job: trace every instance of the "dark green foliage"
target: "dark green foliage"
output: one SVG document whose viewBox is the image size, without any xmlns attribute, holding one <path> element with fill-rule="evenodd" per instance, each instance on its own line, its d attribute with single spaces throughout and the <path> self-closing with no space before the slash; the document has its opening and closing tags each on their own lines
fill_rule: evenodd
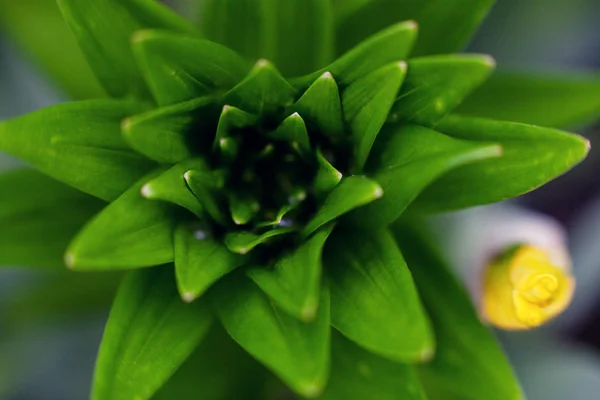
<svg viewBox="0 0 600 400">
<path fill-rule="evenodd" d="M 495 202 L 525 193 L 564 173 L 584 158 L 590 146 L 582 137 L 554 129 L 475 117 L 489 117 L 547 124 L 574 124 L 593 117 L 600 98 L 579 82 L 501 77 L 484 84 L 495 66 L 490 56 L 445 54 L 460 50 L 494 1 L 488 0 L 461 1 L 321 0 L 205 0 L 199 30 L 157 2 L 146 0 L 59 0 L 61 8 L 93 70 L 111 98 L 63 104 L 0 123 L 0 149 L 25 160 L 56 181 L 27 170 L 0 176 L 0 224 L 18 235 L 0 234 L 0 263 L 60 268 L 60 253 L 65 252 L 67 265 L 75 271 L 128 270 L 115 300 L 98 357 L 92 396 L 93 400 L 197 398 L 201 399 L 270 398 L 278 378 L 299 396 L 329 399 L 435 399 L 441 392 L 467 399 L 521 399 L 518 384 L 491 333 L 483 327 L 459 284 L 412 227 L 397 222 L 409 209 L 413 216 Z M 577 99 L 550 119 L 563 92 Z M 505 107 L 514 94 L 520 107 Z"/>
</svg>

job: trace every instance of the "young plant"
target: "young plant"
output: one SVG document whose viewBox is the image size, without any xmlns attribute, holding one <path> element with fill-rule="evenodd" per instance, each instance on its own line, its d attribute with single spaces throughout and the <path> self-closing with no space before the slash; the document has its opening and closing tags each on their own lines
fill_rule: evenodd
<svg viewBox="0 0 600 400">
<path fill-rule="evenodd" d="M 128 270 L 114 301 L 99 352 L 91 397 L 96 400 L 272 398 L 280 386 L 260 363 L 298 396 L 327 399 L 521 399 L 523 394 L 493 335 L 480 321 L 469 299 L 422 233 L 424 215 L 491 203 L 524 194 L 567 171 L 585 157 L 590 145 L 580 136 L 523 122 L 557 127 L 590 118 L 596 111 L 585 84 L 558 79 L 500 75 L 486 83 L 495 66 L 492 57 L 475 54 L 448 54 L 460 50 L 494 1 L 489 0 L 459 1 L 212 0 L 202 2 L 200 30 L 157 2 L 146 0 L 58 0 L 62 13 L 108 97 L 56 105 L 0 124 L 0 148 L 37 168 L 0 175 L 0 263 L 61 269 L 65 265 L 75 272 Z M 458 109 L 460 114 L 451 114 L 476 87 L 482 87 Z M 516 312 L 503 302 L 507 314 Z M 571 92 L 572 103 L 561 96 Z"/>
</svg>

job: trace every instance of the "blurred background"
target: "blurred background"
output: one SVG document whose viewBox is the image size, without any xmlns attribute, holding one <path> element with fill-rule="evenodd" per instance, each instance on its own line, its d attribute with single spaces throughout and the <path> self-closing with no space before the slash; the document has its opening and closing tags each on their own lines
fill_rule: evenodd
<svg viewBox="0 0 600 400">
<path fill-rule="evenodd" d="M 87 398 L 95 355 L 119 276 L 95 277 L 33 271 L 2 269 L 0 273 L 0 400 L 78 400 Z M 547 214 L 561 222 L 567 233 L 578 286 L 573 304 L 565 314 L 546 327 L 526 333 L 497 332 L 514 365 L 529 400 L 597 399 L 600 392 L 600 289 L 600 208 L 600 152 L 593 149 L 587 159 L 571 173 L 516 201 L 521 206 Z M 54 0 L 0 0 L 0 120 L 15 116 L 63 101 L 102 96 L 102 91 L 91 74 L 61 18 Z M 470 46 L 468 51 L 487 53 L 495 57 L 500 69 L 551 72 L 585 71 L 600 76 L 600 0 L 499 0 Z M 447 225 L 457 220 L 468 221 L 471 227 L 482 227 L 493 222 L 486 218 L 486 211 L 476 209 L 445 220 Z M 571 129 L 589 138 L 593 146 L 600 147 L 600 124 L 585 128 L 576 126 Z M 186 16 L 194 17 L 196 0 L 169 0 L 169 4 Z M 449 260 L 456 260 L 469 249 L 469 243 L 464 239 L 450 249 Z M 20 163 L 0 153 L 0 171 L 18 167 Z M 460 236 L 464 224 L 446 227 Z"/>
</svg>

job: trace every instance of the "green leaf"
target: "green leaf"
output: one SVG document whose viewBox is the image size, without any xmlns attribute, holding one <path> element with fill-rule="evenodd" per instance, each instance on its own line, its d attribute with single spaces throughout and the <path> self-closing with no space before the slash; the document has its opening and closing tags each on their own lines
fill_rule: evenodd
<svg viewBox="0 0 600 400">
<path fill-rule="evenodd" d="M 320 291 L 322 270 L 321 255 L 324 244 L 332 230 L 334 226 L 326 226 L 317 232 L 307 241 L 291 253 L 285 255 L 278 260 L 273 269 L 267 269 L 262 266 L 254 268 L 248 271 L 248 275 L 280 308 L 296 318 L 306 322 L 312 321 L 316 317 Z"/>
<path fill-rule="evenodd" d="M 357 79 L 375 70 L 384 65 L 395 61 L 406 60 L 416 38 L 417 26 L 412 20 L 393 25 L 369 37 L 328 66 L 306 76 L 292 80 L 295 87 L 302 89 L 308 87 L 311 83 L 325 72 L 329 71 L 333 75 L 340 86 L 345 87 Z"/>
<path fill-rule="evenodd" d="M 113 97 L 119 98 L 129 96 L 134 96 L 145 100 L 149 100 L 148 90 L 139 71 L 133 56 L 130 43 L 130 38 L 133 33 L 141 29 L 152 29 L 159 28 L 183 32 L 193 32 L 195 28 L 165 6 L 153 1 L 141 0 L 97 0 L 93 2 L 78 0 L 57 0 L 60 8 L 67 23 L 75 35 L 84 54 L 89 64 L 108 93 Z"/>
<path fill-rule="evenodd" d="M 183 300 L 190 302 L 203 295 L 211 285 L 225 275 L 244 263 L 244 257 L 229 251 L 226 246 L 212 237 L 210 233 L 199 224 L 192 225 L 188 224 L 181 224 L 177 229 L 175 235 L 175 268 L 179 292 Z"/>
<path fill-rule="evenodd" d="M 0 265 L 53 268 L 64 268 L 64 253 L 69 243 L 78 230 L 103 207 L 104 203 L 32 170 L 18 170 L 0 175 L 0 186 L 2 193 L 0 197 Z"/>
<path fill-rule="evenodd" d="M 315 192 L 320 196 L 326 195 L 328 193 L 342 180 L 343 176 L 341 172 L 334 168 L 332 164 L 328 161 L 319 149 L 316 150 L 316 155 L 318 166 L 317 174 L 313 184 Z"/>
<path fill-rule="evenodd" d="M 234 193 L 229 195 L 229 207 L 231 218 L 236 225 L 244 225 L 252 221 L 260 209 L 259 203 L 253 197 L 243 194 Z"/>
<path fill-rule="evenodd" d="M 253 125 L 259 120 L 257 116 L 246 112 L 230 105 L 225 105 L 222 109 L 219 119 L 216 133 L 213 145 L 213 149 L 217 149 L 217 146 L 222 147 L 223 145 L 221 141 L 230 137 L 234 131 Z"/>
<path fill-rule="evenodd" d="M 381 186 L 375 181 L 362 176 L 351 176 L 342 179 L 340 183 L 332 189 L 315 216 L 308 222 L 303 231 L 303 236 L 309 236 L 319 228 L 329 222 L 354 209 L 362 206 L 382 197 L 383 193 Z"/>
<path fill-rule="evenodd" d="M 264 293 L 250 280 L 243 275 L 230 275 L 216 285 L 212 300 L 221 321 L 231 337 L 249 353 L 279 376 L 292 390 L 305 397 L 316 397 L 325 386 L 329 372 L 330 331 L 329 322 L 329 295 L 326 289 L 322 290 L 317 319 L 311 323 L 301 322 L 275 307 Z"/>
<path fill-rule="evenodd" d="M 83 228 L 71 243 L 65 258 L 68 267 L 77 270 L 104 270 L 138 268 L 168 263 L 173 261 L 173 236 L 176 220 L 176 206 L 165 202 L 148 200 L 141 196 L 141 189 L 144 184 L 158 175 L 160 170 L 142 179 L 103 210 Z"/>
<path fill-rule="evenodd" d="M 205 0 L 201 6 L 201 27 L 207 38 L 233 49 L 250 59 L 266 58 L 275 63 L 286 76 L 295 76 L 314 71 L 330 62 L 333 51 L 333 27 L 331 6 L 329 1 L 315 0 L 288 0 L 284 1 L 270 0 Z"/>
<path fill-rule="evenodd" d="M 261 58 L 255 65 L 245 79 L 227 93 L 224 98 L 224 102 L 249 112 L 261 115 L 267 113 L 271 113 L 281 108 L 286 107 L 292 104 L 296 95 L 295 89 L 284 79 L 276 68 L 267 60 Z"/>
<path fill-rule="evenodd" d="M 46 174 L 77 189 L 105 200 L 113 200 L 151 169 L 153 164 L 131 150 L 121 136 L 120 124 L 124 118 L 140 110 L 136 104 L 109 100 L 90 100 L 88 101 L 61 104 L 40 110 L 30 114 L 0 123 L 0 150 L 5 151 L 31 164 Z"/>
<path fill-rule="evenodd" d="M 599 75 L 569 74 L 543 75 L 531 73 L 504 72 L 495 74 L 460 105 L 455 111 L 460 114 L 552 127 L 563 128 L 583 125 L 598 119 L 600 115 L 600 79 Z"/>
<path fill-rule="evenodd" d="M 377 135 L 386 121 L 390 110 L 395 101 L 399 90 L 406 74 L 406 63 L 401 61 L 384 66 L 365 76 L 356 80 L 344 90 L 342 98 L 345 119 L 350 129 L 354 145 L 354 167 L 357 173 L 362 171 Z"/>
<path fill-rule="evenodd" d="M 430 325 L 418 296 L 412 277 L 402 256 L 390 233 L 386 230 L 364 232 L 344 230 L 334 235 L 330 241 L 325 253 L 325 263 L 330 284 L 331 296 L 331 313 L 332 325 L 347 337 L 363 347 L 376 354 L 398 362 L 419 362 L 428 361 L 433 354 L 435 345 Z"/>
<path fill-rule="evenodd" d="M 192 158 L 175 165 L 149 181 L 142 186 L 140 193 L 144 198 L 152 200 L 160 200 L 176 204 L 188 210 L 201 218 L 204 216 L 204 210 L 198 199 L 192 192 L 188 186 L 184 177 L 185 173 L 191 169 L 200 169 L 207 168 L 205 162 L 199 158 Z"/>
<path fill-rule="evenodd" d="M 372 177 L 381 185 L 384 194 L 382 198 L 352 213 L 349 218 L 360 226 L 379 227 L 384 226 L 396 220 L 408 206 L 425 188 L 445 174 L 457 167 L 478 161 L 501 156 L 502 148 L 496 144 L 488 142 L 479 142 L 454 139 L 432 130 L 418 126 L 409 125 L 401 127 L 390 126 L 381 132 L 377 147 L 386 151 L 374 155 L 380 157 Z M 437 199 L 441 202 L 450 201 L 451 196 L 445 195 Z"/>
<path fill-rule="evenodd" d="M 169 105 L 216 93 L 231 88 L 244 78 L 249 69 L 248 64 L 237 54 L 231 50 L 218 44 L 206 40 L 164 31 L 143 30 L 136 33 L 132 38 L 134 54 L 137 60 L 143 75 L 152 93 L 159 105 Z"/>
<path fill-rule="evenodd" d="M 259 245 L 266 242 L 270 239 L 278 236 L 288 234 L 296 230 L 293 228 L 273 228 L 261 234 L 257 234 L 247 231 L 241 231 L 228 233 L 225 237 L 225 244 L 230 251 L 239 254 L 246 254 Z"/>
<path fill-rule="evenodd" d="M 481 324 L 468 296 L 452 274 L 420 233 L 397 224 L 391 229 L 405 256 L 424 304 L 432 321 L 437 342 L 436 355 L 432 362 L 419 367 L 419 374 L 427 392 L 435 387 L 436 392 L 456 396 L 461 399 L 516 400 L 523 399 L 518 383 L 500 347 L 490 331 Z"/>
<path fill-rule="evenodd" d="M 86 61 L 76 41 L 65 22 L 55 0 L 28 0 L 27 4 L 6 0 L 0 0 L 0 22 L 4 34 L 22 50 L 26 53 L 28 60 L 32 60 L 35 64 L 41 67 L 58 86 L 74 99 L 83 99 L 105 97 L 104 93 Z"/>
<path fill-rule="evenodd" d="M 456 138 L 477 141 L 493 141 L 502 145 L 503 153 L 502 158 L 486 160 L 456 169 L 436 182 L 419 197 L 415 206 L 430 211 L 450 210 L 495 202 L 524 194 L 542 185 L 564 173 L 585 158 L 589 150 L 589 142 L 580 136 L 552 129 L 514 123 L 464 117 L 452 116 L 445 119 L 438 129 L 448 135 Z M 447 195 L 451 190 L 452 196 Z"/>
<path fill-rule="evenodd" d="M 363 349 L 334 331 L 332 335 L 332 365 L 331 376 L 327 388 L 319 399 L 326 400 L 367 399 L 388 400 L 427 400 L 418 378 L 412 367 L 385 359 Z"/>
<path fill-rule="evenodd" d="M 162 164 L 172 164 L 181 162 L 191 157 L 190 144 L 200 136 L 207 138 L 212 135 L 216 126 L 215 121 L 210 117 L 217 112 L 215 101 L 212 97 L 202 97 L 168 107 L 160 108 L 128 118 L 122 122 L 122 133 L 129 145 L 138 152 L 155 161 Z"/>
<path fill-rule="evenodd" d="M 454 53 L 462 50 L 493 4 L 495 0 L 439 0 L 337 0 L 335 9 L 337 32 L 338 51 L 344 51 L 352 47 L 365 37 L 396 22 L 411 19 L 416 21 L 419 25 L 419 38 L 414 50 L 415 56 L 448 53 Z"/>
<path fill-rule="evenodd" d="M 447 113 L 451 111 L 474 89 L 485 81 L 495 66 L 494 60 L 488 56 L 476 55 L 444 55 L 412 59 L 408 64 L 408 72 L 398 98 L 392 109 L 389 119 L 394 122 L 413 123 L 433 128 Z"/>
<path fill-rule="evenodd" d="M 479 26 L 496 0 L 471 0 L 467 3 L 462 0 L 435 0 L 424 3 L 416 19 L 420 27 L 419 36 L 413 52 L 411 56 L 419 56 L 457 52 L 463 50 L 476 30 Z"/>
<path fill-rule="evenodd" d="M 149 399 L 170 377 L 194 350 L 205 335 L 212 322 L 212 316 L 207 306 L 199 301 L 189 304 L 183 303 L 176 292 L 172 268 L 168 266 L 129 273 L 119 289 L 109 317 L 100 348 L 95 371 L 91 400 L 114 400 Z"/>
<path fill-rule="evenodd" d="M 199 201 L 206 213 L 213 219 L 221 224 L 225 224 L 230 220 L 226 210 L 221 201 L 219 190 L 223 185 L 223 176 L 217 171 L 211 171 L 206 169 L 197 168 L 189 170 L 183 174 L 185 181 L 190 189 Z"/>
<path fill-rule="evenodd" d="M 278 127 L 273 131 L 266 134 L 272 140 L 289 142 L 301 155 L 307 157 L 311 149 L 311 144 L 306 125 L 303 118 L 296 112 L 284 119 Z"/>
<path fill-rule="evenodd" d="M 342 107 L 340 99 L 338 87 L 331 73 L 325 72 L 317 79 L 312 84 L 294 105 L 292 110 L 301 114 L 306 121 L 331 139 L 339 141 L 344 132 L 344 123 L 342 115 Z"/>
<path fill-rule="evenodd" d="M 264 395 L 267 371 L 230 338 L 220 325 L 214 324 L 196 350 L 157 394 L 151 400 L 169 400 L 190 398 L 191 393 L 194 400 L 255 400 L 259 398 L 268 398 Z"/>
</svg>

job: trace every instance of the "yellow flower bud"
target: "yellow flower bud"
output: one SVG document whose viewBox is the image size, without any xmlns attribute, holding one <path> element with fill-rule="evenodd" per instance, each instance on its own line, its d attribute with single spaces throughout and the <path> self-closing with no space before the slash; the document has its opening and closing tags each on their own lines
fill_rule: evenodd
<svg viewBox="0 0 600 400">
<path fill-rule="evenodd" d="M 572 298 L 575 286 L 575 281 L 566 269 L 552 265 L 549 254 L 541 248 L 530 245 L 521 245 L 510 248 L 490 263 L 483 274 L 483 288 L 481 310 L 484 318 L 493 325 L 506 330 L 524 330 L 539 326 L 561 313 L 569 304 Z"/>
</svg>

